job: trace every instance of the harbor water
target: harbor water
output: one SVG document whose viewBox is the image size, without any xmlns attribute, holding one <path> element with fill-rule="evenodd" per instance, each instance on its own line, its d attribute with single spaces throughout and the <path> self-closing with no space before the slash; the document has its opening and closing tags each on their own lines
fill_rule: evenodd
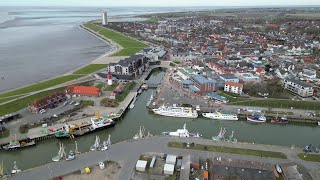
<svg viewBox="0 0 320 180">
<path fill-rule="evenodd" d="M 240 142 L 245 142 L 288 146 L 303 147 L 310 144 L 319 145 L 318 137 L 320 136 L 320 132 L 318 126 L 306 126 L 294 124 L 280 125 L 265 123 L 255 124 L 244 121 L 216 121 L 204 118 L 190 119 L 166 117 L 152 114 L 147 108 L 146 104 L 153 90 L 154 94 L 156 89 L 151 89 L 144 92 L 138 97 L 134 108 L 129 110 L 126 114 L 123 119 L 117 122 L 115 127 L 84 136 L 75 139 L 78 144 L 78 148 L 80 152 L 84 152 L 89 151 L 90 146 L 94 143 L 96 134 L 100 136 L 101 141 L 107 140 L 109 133 L 113 143 L 131 139 L 139 130 L 139 126 L 144 126 L 146 129 L 146 134 L 149 130 L 151 134 L 158 135 L 165 131 L 175 131 L 180 128 L 186 123 L 189 132 L 198 132 L 202 134 L 204 138 L 211 139 L 212 136 L 218 135 L 221 127 L 227 127 L 226 139 L 234 130 L 234 137 Z M 18 167 L 24 170 L 51 162 L 51 158 L 57 155 L 59 149 L 59 140 L 53 138 L 45 141 L 39 142 L 36 146 L 16 151 L 0 152 L 0 160 L 3 160 L 6 167 L 11 169 L 14 161 L 17 161 Z M 60 140 L 64 143 L 66 152 L 75 148 L 73 139 Z M 153 83 L 157 83 L 162 77 L 164 73 L 160 71 L 156 71 L 149 79 Z"/>
</svg>

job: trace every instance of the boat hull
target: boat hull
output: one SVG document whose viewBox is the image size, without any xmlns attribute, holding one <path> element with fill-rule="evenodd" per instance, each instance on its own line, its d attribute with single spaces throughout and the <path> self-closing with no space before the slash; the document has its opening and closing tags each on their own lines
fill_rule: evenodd
<svg viewBox="0 0 320 180">
<path fill-rule="evenodd" d="M 202 115 L 203 117 L 215 120 L 223 120 L 234 121 L 238 120 L 238 117 L 217 117 L 213 115 L 207 113 L 203 113 Z"/>
<path fill-rule="evenodd" d="M 251 122 L 260 123 L 264 123 L 267 121 L 265 120 L 261 120 L 257 119 L 247 118 L 247 121 Z"/>
<path fill-rule="evenodd" d="M 154 113 L 158 115 L 171 117 L 186 118 L 197 118 L 198 116 L 198 114 L 196 113 L 188 114 L 184 114 L 168 113 L 163 113 L 156 111 L 158 110 L 153 110 Z"/>
</svg>

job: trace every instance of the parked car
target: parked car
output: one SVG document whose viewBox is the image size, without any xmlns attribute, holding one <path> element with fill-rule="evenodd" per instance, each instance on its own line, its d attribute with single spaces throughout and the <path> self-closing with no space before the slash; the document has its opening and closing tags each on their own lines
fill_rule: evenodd
<svg viewBox="0 0 320 180">
<path fill-rule="evenodd" d="M 56 114 L 54 114 L 53 117 L 56 118 L 59 116 Z"/>
<path fill-rule="evenodd" d="M 46 110 L 44 109 L 42 109 L 38 112 L 41 114 L 47 113 L 46 112 Z"/>
<path fill-rule="evenodd" d="M 79 106 L 80 104 L 78 101 L 76 104 L 75 102 L 75 106 Z"/>
<path fill-rule="evenodd" d="M 74 102 L 75 101 L 70 101 L 69 105 L 70 104 L 71 106 Z"/>
</svg>

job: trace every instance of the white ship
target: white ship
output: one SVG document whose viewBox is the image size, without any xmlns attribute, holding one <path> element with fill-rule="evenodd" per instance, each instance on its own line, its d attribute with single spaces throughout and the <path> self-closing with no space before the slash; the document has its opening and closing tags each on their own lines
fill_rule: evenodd
<svg viewBox="0 0 320 180">
<path fill-rule="evenodd" d="M 186 124 L 184 124 L 183 129 L 178 129 L 177 131 L 173 132 L 162 132 L 162 135 L 168 136 L 179 137 L 189 137 L 200 138 L 203 136 L 198 133 L 189 133 L 189 132 L 186 128 Z"/>
<path fill-rule="evenodd" d="M 238 118 L 237 114 L 222 113 L 220 112 L 215 112 L 211 113 L 203 113 L 202 116 L 208 118 L 218 120 L 238 120 Z"/>
<path fill-rule="evenodd" d="M 198 116 L 198 112 L 189 107 L 174 107 L 172 106 L 168 107 L 163 105 L 163 106 L 160 107 L 156 109 L 152 109 L 152 111 L 156 114 L 164 116 L 178 117 L 189 118 L 197 118 Z"/>
</svg>

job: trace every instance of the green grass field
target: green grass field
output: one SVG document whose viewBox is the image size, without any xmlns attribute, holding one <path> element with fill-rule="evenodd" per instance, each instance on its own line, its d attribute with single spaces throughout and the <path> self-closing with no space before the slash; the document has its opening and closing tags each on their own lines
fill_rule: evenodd
<svg viewBox="0 0 320 180">
<path fill-rule="evenodd" d="M 316 162 L 320 162 L 320 155 L 318 154 L 307 154 L 305 158 L 304 155 L 305 157 L 305 153 L 302 153 L 298 154 L 298 157 L 303 160 L 308 161 Z"/>
<path fill-rule="evenodd" d="M 266 99 L 263 100 L 261 99 L 257 100 L 241 102 L 235 102 L 231 103 L 234 105 L 251 106 L 267 107 L 276 108 L 289 108 L 289 110 L 292 106 L 295 109 L 317 110 L 320 110 L 320 102 L 314 101 L 300 101 L 284 100 Z"/>
<path fill-rule="evenodd" d="M 232 102 L 245 101 L 250 99 L 247 98 L 242 98 L 238 96 L 236 97 L 237 96 L 233 96 L 224 92 L 220 92 L 222 93 L 218 93 L 218 95 L 222 96 L 228 99 L 230 101 L 228 102 Z"/>
<path fill-rule="evenodd" d="M 134 87 L 136 84 L 135 82 L 131 82 L 127 84 L 122 93 L 116 96 L 116 101 L 118 102 L 122 102 L 126 97 L 129 93 Z"/>
<path fill-rule="evenodd" d="M 97 88 L 102 89 L 104 87 L 104 83 L 98 83 L 100 84 L 96 85 Z"/>
<path fill-rule="evenodd" d="M 123 49 L 112 55 L 115 56 L 129 56 L 133 55 L 137 52 L 141 51 L 143 48 L 147 47 L 147 45 L 141 42 L 126 36 L 117 32 L 103 28 L 95 24 L 91 23 L 87 22 L 89 23 L 85 23 L 84 26 L 98 33 L 106 38 L 111 40 L 123 47 Z"/>
<path fill-rule="evenodd" d="M 73 74 L 90 74 L 105 68 L 107 68 L 107 65 L 105 64 L 91 64 L 89 65 L 84 67 L 74 72 Z"/>
<path fill-rule="evenodd" d="M 1 134 L 0 135 L 0 140 L 2 138 L 6 138 L 10 136 L 10 131 L 6 129 L 7 130 L 3 130 L 5 131 Z"/>
<path fill-rule="evenodd" d="M 44 89 L 57 85 L 82 77 L 83 76 L 77 75 L 69 75 L 67 76 L 63 76 L 46 81 L 36 84 L 24 87 L 16 90 L 10 91 L 6 93 L 0 94 L 0 98 L 4 98 L 9 97 L 6 99 L 0 99 L 0 102 L 5 102 L 11 99 L 15 99 L 10 97 L 11 96 L 12 96 L 29 93 L 35 91 L 43 90 Z"/>
<path fill-rule="evenodd" d="M 120 84 L 116 82 L 112 82 L 114 83 L 110 86 L 108 84 L 104 90 L 105 91 L 114 91 L 114 89 Z"/>
<path fill-rule="evenodd" d="M 66 88 L 65 87 L 61 87 L 63 88 L 60 88 L 53 90 L 46 91 L 36 94 L 20 99 L 6 104 L 4 105 L 0 105 L 0 116 L 2 116 L 6 114 L 12 113 L 22 109 L 28 106 L 28 104 L 32 104 L 30 103 L 35 100 L 46 96 L 51 94 L 55 92 L 62 91 Z"/>
<path fill-rule="evenodd" d="M 285 154 L 278 152 L 267 151 L 257 150 L 247 149 L 235 148 L 219 146 L 213 146 L 197 144 L 196 143 L 194 147 L 191 146 L 188 148 L 183 145 L 183 143 L 177 142 L 169 142 L 168 145 L 168 147 L 176 148 L 189 149 L 194 150 L 209 151 L 225 153 L 236 154 L 247 155 L 263 157 L 274 158 L 286 159 L 287 158 Z"/>
</svg>

